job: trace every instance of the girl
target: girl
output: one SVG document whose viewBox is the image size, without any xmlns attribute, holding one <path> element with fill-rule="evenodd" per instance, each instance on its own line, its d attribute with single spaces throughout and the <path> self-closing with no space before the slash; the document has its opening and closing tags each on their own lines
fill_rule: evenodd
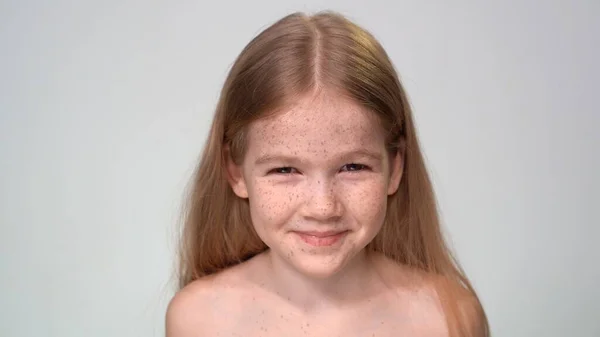
<svg viewBox="0 0 600 337">
<path fill-rule="evenodd" d="M 371 34 L 337 13 L 323 11 L 312 16 L 298 13 L 287 16 L 263 31 L 246 46 L 230 71 L 221 94 L 209 138 L 194 179 L 182 233 L 178 292 L 170 302 L 166 316 L 167 337 L 221 336 L 489 336 L 486 316 L 472 287 L 451 256 L 443 240 L 432 187 L 423 160 L 407 96 L 384 49 Z"/>
</svg>

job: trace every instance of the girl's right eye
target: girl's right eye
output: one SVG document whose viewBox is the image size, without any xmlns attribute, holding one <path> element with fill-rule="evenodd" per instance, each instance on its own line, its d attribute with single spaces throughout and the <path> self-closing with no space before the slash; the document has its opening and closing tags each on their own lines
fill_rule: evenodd
<svg viewBox="0 0 600 337">
<path fill-rule="evenodd" d="M 288 174 L 297 173 L 297 170 L 291 167 L 278 167 L 280 168 L 276 168 L 269 171 L 270 175 L 271 173 L 278 174 L 283 174 L 287 175 Z"/>
</svg>

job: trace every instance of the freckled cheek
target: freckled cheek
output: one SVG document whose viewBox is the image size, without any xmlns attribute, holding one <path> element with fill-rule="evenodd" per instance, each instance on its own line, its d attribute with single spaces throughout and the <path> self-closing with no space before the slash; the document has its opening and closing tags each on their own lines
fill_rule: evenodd
<svg viewBox="0 0 600 337">
<path fill-rule="evenodd" d="M 365 181 L 354 185 L 345 192 L 347 206 L 353 214 L 353 216 L 365 222 L 369 223 L 382 221 L 385 214 L 387 199 L 386 189 L 383 183 L 377 180 Z"/>
<path fill-rule="evenodd" d="M 265 225 L 274 226 L 282 225 L 290 216 L 294 209 L 294 206 L 298 199 L 295 195 L 296 194 L 293 190 L 283 185 L 258 183 L 254 186 L 253 191 L 250 195 L 251 208 L 254 218 L 260 221 Z"/>
</svg>

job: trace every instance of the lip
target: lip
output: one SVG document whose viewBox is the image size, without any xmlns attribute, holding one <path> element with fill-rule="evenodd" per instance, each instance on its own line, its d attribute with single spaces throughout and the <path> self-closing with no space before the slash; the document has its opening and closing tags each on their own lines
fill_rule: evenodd
<svg viewBox="0 0 600 337">
<path fill-rule="evenodd" d="M 332 246 L 340 241 L 348 233 L 347 229 L 346 231 L 295 231 L 294 233 L 303 241 L 308 244 L 312 246 L 319 247 L 323 247 Z"/>
</svg>

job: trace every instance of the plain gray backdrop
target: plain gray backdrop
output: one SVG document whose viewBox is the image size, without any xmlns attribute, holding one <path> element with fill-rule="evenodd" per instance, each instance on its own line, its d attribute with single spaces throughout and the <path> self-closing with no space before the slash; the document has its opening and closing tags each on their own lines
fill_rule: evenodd
<svg viewBox="0 0 600 337">
<path fill-rule="evenodd" d="M 438 196 L 445 228 L 455 251 L 483 300 L 494 336 L 600 336 L 600 276 L 599 157 L 600 1 L 272 1 L 1 1 L 0 6 L 0 272 L 0 336 L 95 337 L 164 336 L 164 310 L 172 294 L 173 238 L 185 187 L 205 140 L 220 87 L 233 60 L 250 39 L 277 19 L 293 11 L 338 10 L 369 30 L 383 43 L 396 66 L 412 102 L 419 132 Z"/>
</svg>

